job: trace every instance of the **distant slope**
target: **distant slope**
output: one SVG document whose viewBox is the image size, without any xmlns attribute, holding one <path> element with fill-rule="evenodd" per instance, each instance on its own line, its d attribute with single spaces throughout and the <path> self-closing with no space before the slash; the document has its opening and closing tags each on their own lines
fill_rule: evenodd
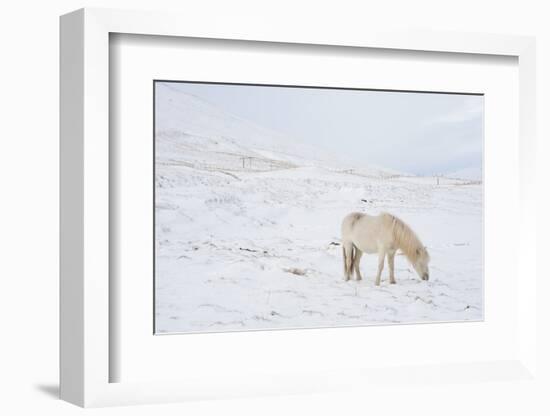
<svg viewBox="0 0 550 416">
<path fill-rule="evenodd" d="M 443 176 L 450 178 L 456 179 L 471 180 L 480 181 L 483 179 L 483 175 L 481 167 L 472 167 L 470 168 L 466 168 L 448 173 Z"/>
<path fill-rule="evenodd" d="M 220 152 L 232 152 L 244 155 L 262 157 L 266 151 L 270 153 L 269 158 L 292 162 L 301 162 L 327 159 L 331 156 L 314 147 L 305 145 L 284 135 L 233 115 L 191 94 L 178 90 L 177 86 L 169 83 L 156 83 L 156 119 L 155 128 L 157 136 L 172 139 L 187 147 Z"/>
</svg>

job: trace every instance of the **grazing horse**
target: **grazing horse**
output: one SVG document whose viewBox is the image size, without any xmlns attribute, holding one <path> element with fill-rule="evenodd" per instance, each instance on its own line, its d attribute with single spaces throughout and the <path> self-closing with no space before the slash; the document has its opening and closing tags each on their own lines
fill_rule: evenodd
<svg viewBox="0 0 550 416">
<path fill-rule="evenodd" d="M 383 213 L 377 216 L 373 216 L 361 213 L 350 213 L 344 219 L 341 226 L 344 263 L 344 280 L 349 280 L 355 270 L 355 280 L 362 280 L 359 268 L 360 260 L 363 253 L 373 254 L 378 252 L 378 270 L 376 278 L 376 285 L 380 285 L 381 274 L 384 266 L 385 257 L 387 256 L 390 275 L 390 284 L 396 283 L 394 273 L 394 260 L 396 251 L 401 250 L 422 280 L 429 280 L 429 270 L 428 265 L 430 258 L 426 249 L 412 229 L 400 219 L 388 213 Z"/>
</svg>

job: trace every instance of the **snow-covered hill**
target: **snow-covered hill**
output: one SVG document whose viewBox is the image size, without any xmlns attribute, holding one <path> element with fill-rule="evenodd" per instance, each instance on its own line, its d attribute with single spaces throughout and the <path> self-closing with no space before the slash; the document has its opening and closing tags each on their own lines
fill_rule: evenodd
<svg viewBox="0 0 550 416">
<path fill-rule="evenodd" d="M 437 181 L 433 178 L 406 177 L 385 169 L 353 166 L 324 152 L 225 112 L 195 97 L 173 89 L 170 84 L 156 84 L 156 326 L 159 333 L 331 326 L 482 319 L 482 193 L 480 185 L 458 180 Z M 342 281 L 342 256 L 339 237 L 340 221 L 350 211 L 378 212 L 389 211 L 401 217 L 418 233 L 431 254 L 431 281 L 421 281 L 402 255 L 396 258 L 397 285 L 388 285 L 385 273 L 381 287 L 374 286 L 376 256 L 363 256 L 362 269 L 365 281 Z"/>
<path fill-rule="evenodd" d="M 294 138 L 286 136 L 226 112 L 211 104 L 193 95 L 178 90 L 173 84 L 158 82 L 156 86 L 155 123 L 157 161 L 167 160 L 184 159 L 186 163 L 192 163 L 194 167 L 209 167 L 210 162 L 219 167 L 230 170 L 249 169 L 263 171 L 283 167 L 306 166 L 321 166 L 334 169 L 355 168 L 356 173 L 372 176 L 393 176 L 399 172 L 387 169 L 368 167 L 359 167 L 321 148 L 305 144 Z"/>
</svg>

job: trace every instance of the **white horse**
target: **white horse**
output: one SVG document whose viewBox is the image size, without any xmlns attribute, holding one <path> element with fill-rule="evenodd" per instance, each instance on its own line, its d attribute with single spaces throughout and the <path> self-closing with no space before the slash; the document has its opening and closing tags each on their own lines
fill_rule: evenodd
<svg viewBox="0 0 550 416">
<path fill-rule="evenodd" d="M 394 262 L 395 254 L 398 249 L 403 252 L 421 279 L 429 280 L 429 270 L 428 265 L 430 258 L 428 252 L 412 229 L 400 219 L 386 212 L 376 216 L 359 213 L 349 213 L 342 222 L 342 241 L 344 260 L 344 280 L 349 280 L 355 271 L 355 280 L 362 280 L 359 268 L 360 260 L 363 253 L 378 253 L 378 270 L 376 278 L 376 285 L 380 285 L 380 280 L 386 255 L 387 255 L 390 274 L 390 284 L 396 283 L 394 273 Z"/>
</svg>

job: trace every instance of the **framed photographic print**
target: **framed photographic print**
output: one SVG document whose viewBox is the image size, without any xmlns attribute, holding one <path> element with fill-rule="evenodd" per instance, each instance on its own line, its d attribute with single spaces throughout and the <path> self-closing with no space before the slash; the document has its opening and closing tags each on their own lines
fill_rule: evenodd
<svg viewBox="0 0 550 416">
<path fill-rule="evenodd" d="M 483 316 L 482 224 L 483 98 L 483 94 L 392 91 L 154 80 L 155 113 L 155 334 L 344 326 L 375 324 L 481 320 Z M 380 279 L 385 263 L 390 276 Z"/>
<path fill-rule="evenodd" d="M 244 18 L 237 33 L 229 21 L 207 27 L 187 15 L 84 9 L 61 18 L 61 397 L 83 407 L 291 393 L 373 389 L 393 380 L 428 391 L 430 382 L 471 383 L 534 380 L 536 337 L 536 273 L 533 258 L 535 219 L 533 215 L 534 141 L 534 41 L 530 38 L 500 35 L 363 32 L 334 34 L 313 30 L 306 35 L 299 28 L 284 30 L 270 23 L 260 27 Z"/>
</svg>

